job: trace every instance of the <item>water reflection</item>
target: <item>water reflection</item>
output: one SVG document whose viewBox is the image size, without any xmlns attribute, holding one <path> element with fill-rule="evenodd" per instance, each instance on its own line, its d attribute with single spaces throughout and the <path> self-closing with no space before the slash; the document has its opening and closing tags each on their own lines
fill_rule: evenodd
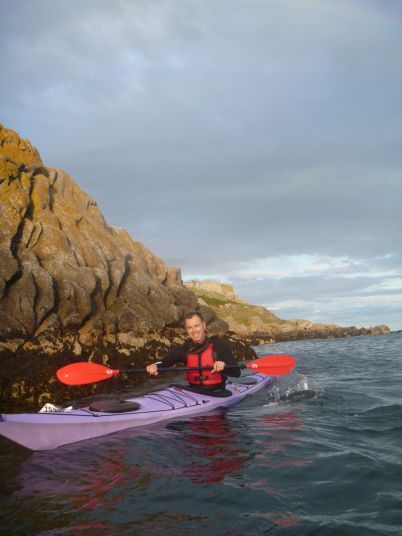
<svg viewBox="0 0 402 536">
<path fill-rule="evenodd" d="M 184 467 L 182 473 L 190 478 L 193 483 L 217 483 L 221 481 L 228 475 L 240 471 L 242 467 L 249 457 L 246 451 L 237 440 L 238 432 L 231 428 L 229 423 L 224 414 L 215 414 L 195 418 L 185 422 L 174 423 L 168 424 L 168 429 L 180 430 L 183 434 L 183 444 L 180 449 L 184 454 L 188 455 L 191 463 Z"/>
<path fill-rule="evenodd" d="M 363 534 L 380 535 L 401 533 L 400 495 L 401 467 L 397 457 L 400 440 L 399 412 L 401 336 L 391 336 L 356 340 L 298 342 L 306 373 L 311 372 L 326 392 L 325 397 L 316 398 L 310 382 L 301 393 L 297 376 L 278 383 L 278 397 L 265 394 L 254 397 L 231 409 L 217 425 L 211 418 L 177 424 L 141 435 L 134 430 L 48 453 L 30 454 L 4 440 L 0 441 L 0 490 L 2 502 L 0 536 L 132 536 L 138 534 L 152 536 L 183 534 L 218 536 L 268 535 L 304 536 L 314 534 Z M 388 345 L 387 364 L 394 374 L 375 369 L 379 342 Z M 227 451 L 232 460 L 240 459 L 239 467 L 224 467 L 220 474 L 219 460 L 226 461 Z M 280 352 L 299 354 L 293 348 L 279 347 Z M 372 396 L 385 403 L 380 405 L 372 403 Z M 366 377 L 361 375 L 362 370 L 370 371 Z"/>
<path fill-rule="evenodd" d="M 245 487 L 272 499 L 269 503 L 269 508 L 258 508 L 250 514 L 253 518 L 270 521 L 274 526 L 285 527 L 294 527 L 303 521 L 300 517 L 282 506 L 287 505 L 286 496 L 289 484 L 287 480 L 292 479 L 294 474 L 299 473 L 299 469 L 311 465 L 311 460 L 300 458 L 299 441 L 299 434 L 304 430 L 304 422 L 297 409 L 293 408 L 285 410 L 279 408 L 274 412 L 259 416 L 258 421 L 258 432 L 254 437 L 255 448 L 257 449 L 253 463 L 253 469 L 245 483 Z"/>
<path fill-rule="evenodd" d="M 166 427 L 142 431 L 126 431 L 110 436 L 63 447 L 54 451 L 33 453 L 21 463 L 18 474 L 13 478 L 15 491 L 6 501 L 7 535 L 31 533 L 43 536 L 65 534 L 100 536 L 160 532 L 171 528 L 173 533 L 185 526 L 188 531 L 195 527 L 219 525 L 220 520 L 230 527 L 234 518 L 239 520 L 239 527 L 262 523 L 277 526 L 295 526 L 300 520 L 284 507 L 286 490 L 283 477 L 298 468 L 308 465 L 309 461 L 295 455 L 299 434 L 304 426 L 296 408 L 264 407 L 232 411 L 233 412 L 207 415 L 184 421 L 169 423 Z M 219 500 L 225 501 L 225 508 L 218 510 L 216 505 Z M 246 518 L 239 518 L 239 512 L 248 511 Z M 234 525 L 233 534 L 243 534 Z M 211 502 L 212 489 L 216 500 Z"/>
</svg>

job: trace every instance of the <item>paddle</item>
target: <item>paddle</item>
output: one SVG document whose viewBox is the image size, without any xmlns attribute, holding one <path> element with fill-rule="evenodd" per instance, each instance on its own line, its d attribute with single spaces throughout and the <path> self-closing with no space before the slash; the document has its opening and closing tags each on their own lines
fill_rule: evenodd
<svg viewBox="0 0 402 536">
<path fill-rule="evenodd" d="M 103 365 L 89 362 L 78 362 L 60 368 L 56 373 L 58 380 L 67 385 L 81 385 L 93 383 L 105 380 L 122 373 L 126 374 L 140 372 L 146 372 L 146 368 L 137 368 L 121 370 L 115 370 Z M 260 358 L 246 364 L 240 364 L 238 368 L 245 369 L 250 369 L 256 372 L 271 376 L 279 376 L 287 374 L 294 368 L 296 361 L 291 355 L 280 354 Z M 158 368 L 158 372 L 170 372 L 196 370 L 205 370 L 213 367 L 176 367 L 174 368 Z"/>
</svg>

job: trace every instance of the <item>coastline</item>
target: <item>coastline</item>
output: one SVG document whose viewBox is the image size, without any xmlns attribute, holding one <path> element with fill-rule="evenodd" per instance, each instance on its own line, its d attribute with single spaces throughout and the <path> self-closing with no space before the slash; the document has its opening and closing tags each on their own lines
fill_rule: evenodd
<svg viewBox="0 0 402 536">
<path fill-rule="evenodd" d="M 57 370 L 68 363 L 84 361 L 96 362 L 120 369 L 135 367 L 143 367 L 160 358 L 169 351 L 172 345 L 179 344 L 185 340 L 184 329 L 165 329 L 163 336 L 155 334 L 151 337 L 144 337 L 137 347 L 126 345 L 115 346 L 103 344 L 93 347 L 83 348 L 79 356 L 73 353 L 74 346 L 66 347 L 50 354 L 39 350 L 39 348 L 21 349 L 15 352 L 0 347 L 0 357 L 2 365 L 2 373 L 0 387 L 0 407 L 2 412 L 15 412 L 38 411 L 45 403 L 49 402 L 59 405 L 69 405 L 70 401 L 98 395 L 107 397 L 112 394 L 122 394 L 141 386 L 147 378 L 144 374 L 128 375 L 121 374 L 111 380 L 90 385 L 72 387 L 64 385 L 57 381 L 55 374 Z M 258 358 L 254 348 L 263 345 L 268 345 L 283 342 L 365 336 L 371 335 L 367 333 L 343 334 L 339 332 L 330 336 L 314 336 L 306 331 L 296 338 L 287 332 L 275 340 L 262 334 L 243 336 L 229 331 L 225 336 L 229 339 L 234 354 L 238 362 Z M 388 335 L 383 333 L 376 333 L 370 336 Z"/>
</svg>

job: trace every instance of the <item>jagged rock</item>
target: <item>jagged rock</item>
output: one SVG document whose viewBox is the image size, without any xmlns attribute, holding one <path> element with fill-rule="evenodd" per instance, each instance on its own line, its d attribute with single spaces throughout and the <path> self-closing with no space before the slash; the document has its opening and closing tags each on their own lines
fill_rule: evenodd
<svg viewBox="0 0 402 536">
<path fill-rule="evenodd" d="M 182 286 L 177 285 L 173 285 L 168 288 L 169 292 L 177 304 L 181 304 L 178 307 L 178 317 L 183 318 L 188 312 L 193 311 L 198 309 L 198 301 L 196 297 L 190 292 Z"/>
<path fill-rule="evenodd" d="M 183 282 L 180 268 L 176 267 L 167 267 L 166 276 L 164 283 L 167 287 L 176 285 L 183 286 Z"/>
<path fill-rule="evenodd" d="M 193 285 L 192 292 L 183 285 L 180 269 L 167 266 L 138 241 L 133 240 L 127 232 L 106 223 L 94 199 L 81 190 L 68 174 L 61 170 L 45 167 L 36 149 L 27 141 L 0 125 L 0 355 L 2 371 L 0 401 L 2 410 L 37 408 L 41 401 L 51 399 L 57 403 L 88 395 L 97 391 L 117 391 L 137 385 L 142 379 L 134 376 L 86 387 L 66 388 L 55 381 L 54 370 L 72 361 L 89 359 L 119 368 L 143 365 L 161 357 L 175 344 L 183 342 L 186 336 L 180 322 L 190 310 L 200 310 L 206 319 L 209 333 L 223 335 L 231 328 L 230 337 L 238 359 L 256 357 L 248 345 L 300 338 L 386 333 L 390 330 L 385 326 L 358 329 L 333 327 L 301 321 L 285 322 L 262 307 L 251 306 L 236 296 L 231 285 L 209 282 L 207 288 L 217 291 L 212 303 L 203 294 L 203 285 Z"/>
<path fill-rule="evenodd" d="M 92 197 L 83 192 L 64 170 L 45 167 L 36 149 L 27 141 L 0 125 L 0 355 L 4 377 L 0 402 L 17 393 L 20 399 L 24 399 L 23 393 L 29 392 L 29 400 L 37 401 L 35 386 L 20 388 L 29 385 L 25 371 L 32 368 L 26 362 L 40 363 L 44 376 L 57 365 L 79 358 L 126 359 L 142 362 L 148 357 L 149 348 L 160 354 L 170 346 L 166 341 L 177 339 L 184 340 L 184 332 L 180 325 L 185 313 L 199 308 L 197 298 L 183 286 L 180 269 L 168 267 L 139 242 L 132 239 L 126 231 L 107 224 Z M 228 326 L 211 311 L 210 318 L 213 331 L 225 332 Z M 53 376 L 40 380 L 48 388 Z M 50 368 L 48 361 L 50 355 L 55 361 Z M 164 330 L 169 330 L 169 336 L 160 337 Z M 157 341 L 154 345 L 146 346 L 149 340 Z M 10 363 L 10 368 L 6 370 L 5 363 Z"/>
<path fill-rule="evenodd" d="M 46 331 L 49 326 L 46 318 L 55 314 L 61 331 L 78 330 L 84 343 L 95 338 L 88 335 L 94 331 L 98 337 L 104 334 L 134 332 L 142 334 L 163 329 L 167 325 L 178 323 L 185 312 L 198 306 L 196 299 L 181 283 L 181 275 L 178 269 L 168 269 L 163 262 L 138 242 L 134 241 L 126 231 L 107 225 L 94 200 L 82 191 L 64 171 L 44 168 L 36 149 L 13 132 L 0 127 L 0 154 L 11 170 L 1 177 L 0 194 L 2 214 L 0 253 L 2 263 L 0 288 L 2 297 L 0 307 L 7 321 L 2 325 L 3 336 L 16 330 L 27 338 Z"/>
</svg>

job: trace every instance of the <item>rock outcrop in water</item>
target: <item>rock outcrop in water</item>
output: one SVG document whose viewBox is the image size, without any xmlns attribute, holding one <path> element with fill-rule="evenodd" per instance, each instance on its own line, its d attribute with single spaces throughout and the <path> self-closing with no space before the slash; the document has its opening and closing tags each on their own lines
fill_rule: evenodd
<svg viewBox="0 0 402 536">
<path fill-rule="evenodd" d="M 201 310 L 206 319 L 210 333 L 223 334 L 229 330 L 237 359 L 255 358 L 255 353 L 245 344 L 319 336 L 333 336 L 330 329 L 300 321 L 295 324 L 280 320 L 264 308 L 248 305 L 236 296 L 231 286 L 209 283 L 208 291 L 217 291 L 218 300 L 202 300 L 183 285 L 179 268 L 168 267 L 139 242 L 132 239 L 127 232 L 107 224 L 93 199 L 80 189 L 67 173 L 44 165 L 37 150 L 14 132 L 0 125 L 0 404 L 1 410 L 35 408 L 50 400 L 57 403 L 95 393 L 99 386 L 68 388 L 56 382 L 54 372 L 60 367 L 75 360 L 91 360 L 106 363 L 116 368 L 142 366 L 167 352 L 172 344 L 183 342 L 185 335 L 180 323 L 189 310 Z M 119 391 L 143 381 L 143 376 L 120 377 L 101 384 L 101 391 Z M 240 310 L 244 313 L 248 306 L 250 315 L 247 322 L 237 316 Z M 342 331 L 342 335 L 361 334 L 356 328 L 354 333 Z"/>
<path fill-rule="evenodd" d="M 62 170 L 45 167 L 36 149 L 12 131 L 0 126 L 0 355 L 3 379 L 0 399 L 15 398 L 35 401 L 48 390 L 57 367 L 74 359 L 113 360 L 113 366 L 124 366 L 124 360 L 139 365 L 165 352 L 173 342 L 183 341 L 184 333 L 180 326 L 184 314 L 193 309 L 201 309 L 206 316 L 210 332 L 224 334 L 228 325 L 218 318 L 211 307 L 200 307 L 195 296 L 183 286 L 179 269 L 168 267 L 140 243 L 132 239 L 127 232 L 107 224 L 95 202 Z"/>
</svg>

